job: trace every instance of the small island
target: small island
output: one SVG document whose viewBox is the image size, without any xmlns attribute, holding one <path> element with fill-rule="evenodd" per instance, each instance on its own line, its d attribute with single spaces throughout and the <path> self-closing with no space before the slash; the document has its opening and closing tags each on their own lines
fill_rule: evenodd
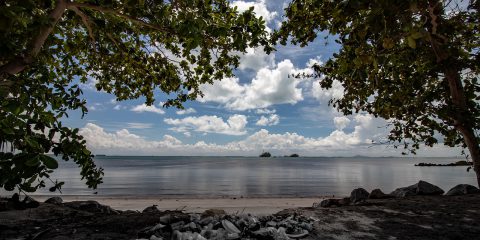
<svg viewBox="0 0 480 240">
<path fill-rule="evenodd" d="M 295 153 L 293 154 L 292 154 L 288 157 L 299 157 L 299 155 Z"/>
<path fill-rule="evenodd" d="M 435 166 L 471 166 L 474 164 L 471 162 L 467 162 L 469 161 L 461 160 L 463 161 L 459 161 L 452 163 L 444 164 L 426 163 L 419 163 L 414 165 L 417 166 L 421 166 L 419 167 L 428 166 L 426 167 Z"/>
<path fill-rule="evenodd" d="M 263 153 L 258 156 L 260 157 L 271 157 L 271 154 L 268 152 L 263 152 Z"/>
</svg>

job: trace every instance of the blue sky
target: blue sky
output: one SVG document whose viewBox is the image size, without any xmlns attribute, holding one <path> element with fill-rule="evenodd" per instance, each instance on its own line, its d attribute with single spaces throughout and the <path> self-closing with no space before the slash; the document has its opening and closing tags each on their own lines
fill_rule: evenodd
<svg viewBox="0 0 480 240">
<path fill-rule="evenodd" d="M 82 120 L 79 113 L 75 113 L 65 120 L 70 126 L 81 128 L 80 133 L 86 138 L 89 148 L 96 154 L 123 155 L 237 155 L 254 156 L 264 151 L 268 151 L 275 155 L 297 153 L 304 156 L 351 156 L 355 155 L 378 156 L 399 156 L 401 151 L 386 145 L 371 145 L 372 140 L 379 142 L 384 141 L 388 133 L 387 122 L 364 113 L 348 116 L 343 116 L 327 104 L 331 97 L 341 97 L 343 89 L 337 82 L 332 89 L 326 90 L 320 89 L 318 83 L 321 79 L 295 79 L 287 75 L 302 72 L 311 73 L 310 65 L 325 62 L 339 47 L 331 39 L 327 45 L 322 41 L 317 41 L 304 48 L 297 46 L 278 46 L 276 52 L 267 56 L 261 49 L 250 49 L 246 54 L 242 55 L 240 67 L 235 71 L 236 77 L 223 80 L 212 85 L 201 86 L 205 97 L 194 102 L 187 102 L 183 111 L 172 108 L 166 109 L 161 107 L 162 96 L 158 98 L 154 106 L 147 106 L 143 104 L 144 99 L 116 102 L 113 95 L 95 91 L 93 79 L 81 86 L 88 103 L 89 113 Z M 270 29 L 277 28 L 281 22 L 285 3 L 271 0 L 258 0 L 256 1 L 233 1 L 240 11 L 254 5 L 256 14 L 265 18 Z M 420 151 L 420 156 L 455 156 L 460 154 L 460 150 L 437 146 Z"/>
</svg>

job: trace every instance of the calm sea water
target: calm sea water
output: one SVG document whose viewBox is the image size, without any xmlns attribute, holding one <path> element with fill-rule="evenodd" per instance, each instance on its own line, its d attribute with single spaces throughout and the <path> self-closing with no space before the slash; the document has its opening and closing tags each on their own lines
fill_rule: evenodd
<svg viewBox="0 0 480 240">
<path fill-rule="evenodd" d="M 270 196 L 303 196 L 348 195 L 353 188 L 363 187 L 369 190 L 380 188 L 385 192 L 390 192 L 396 188 L 413 184 L 420 180 L 424 180 L 437 185 L 446 190 L 461 182 L 476 185 L 473 171 L 467 172 L 465 167 L 414 167 L 415 163 L 423 162 L 444 163 L 454 162 L 460 160 L 451 158 L 367 158 L 363 157 L 341 158 L 319 158 L 315 157 L 283 158 L 235 157 L 143 157 L 121 156 L 102 156 L 96 158 L 97 164 L 105 169 L 104 183 L 96 190 L 99 195 L 157 195 L 183 197 L 210 196 L 257 196 L 261 197 Z M 63 162 L 53 177 L 66 182 L 62 190 L 64 195 L 89 195 L 93 193 L 80 179 L 79 170 L 72 162 Z M 47 193 L 44 191 L 37 194 Z"/>
</svg>

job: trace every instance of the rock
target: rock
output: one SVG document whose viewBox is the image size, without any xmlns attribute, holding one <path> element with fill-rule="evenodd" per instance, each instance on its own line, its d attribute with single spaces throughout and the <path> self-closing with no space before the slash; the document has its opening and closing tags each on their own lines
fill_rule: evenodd
<svg viewBox="0 0 480 240">
<path fill-rule="evenodd" d="M 157 208 L 157 205 L 153 205 L 151 206 L 150 206 L 146 208 L 141 212 L 143 213 L 158 213 L 162 212 Z"/>
<path fill-rule="evenodd" d="M 161 216 L 159 219 L 160 223 L 165 224 L 169 224 L 171 221 L 171 215 L 169 214 L 168 214 Z"/>
<path fill-rule="evenodd" d="M 227 236 L 227 238 L 225 239 L 230 240 L 239 239 L 240 237 L 239 233 L 228 233 Z"/>
<path fill-rule="evenodd" d="M 185 222 L 181 221 L 179 222 L 178 222 L 170 224 L 171 229 L 172 231 L 179 230 L 185 225 Z"/>
<path fill-rule="evenodd" d="M 149 239 L 150 240 L 163 240 L 163 238 L 161 237 L 157 237 L 156 235 L 152 235 Z"/>
<path fill-rule="evenodd" d="M 299 233 L 287 234 L 288 237 L 295 239 L 299 239 L 304 237 L 308 235 L 309 233 L 309 231 L 307 230 L 303 230 L 303 231 Z"/>
<path fill-rule="evenodd" d="M 338 200 L 338 206 L 345 206 L 350 204 L 351 203 L 351 199 L 348 197 L 341 199 Z"/>
<path fill-rule="evenodd" d="M 56 197 L 52 197 L 46 200 L 45 203 L 54 204 L 59 205 L 63 203 L 63 199 L 61 197 L 55 196 Z"/>
<path fill-rule="evenodd" d="M 275 232 L 273 237 L 274 237 L 275 240 L 290 240 L 289 236 L 286 233 L 286 232 L 285 228 L 281 227 L 279 228 L 278 228 L 276 232 Z"/>
<path fill-rule="evenodd" d="M 173 233 L 172 238 L 174 240 L 208 240 L 202 236 L 201 235 L 197 233 L 185 232 L 181 232 L 177 230 L 176 229 Z"/>
<path fill-rule="evenodd" d="M 406 187 L 398 188 L 389 194 L 395 197 L 405 197 L 418 195 L 416 193 L 416 188 L 412 188 L 413 184 L 412 186 Z"/>
<path fill-rule="evenodd" d="M 266 228 L 262 228 L 256 231 L 252 232 L 253 237 L 257 238 L 258 239 L 273 239 L 274 234 L 277 232 L 277 229 L 276 229 L 272 227 L 268 227 Z"/>
<path fill-rule="evenodd" d="M 384 193 L 379 189 L 375 189 L 369 194 L 368 198 L 371 199 L 383 199 L 390 198 L 393 196 Z"/>
<path fill-rule="evenodd" d="M 320 202 L 320 207 L 328 208 L 329 207 L 335 206 L 339 206 L 338 199 L 326 199 Z"/>
<path fill-rule="evenodd" d="M 208 217 L 203 218 L 198 221 L 199 224 L 203 226 L 210 224 L 212 221 L 213 223 L 214 218 L 212 216 L 208 216 Z"/>
<path fill-rule="evenodd" d="M 241 232 L 233 223 L 227 220 L 222 220 L 222 225 L 227 232 L 231 234 L 232 233 L 237 233 L 237 234 Z"/>
<path fill-rule="evenodd" d="M 22 202 L 26 208 L 37 208 L 40 204 L 40 203 L 29 196 L 26 196 L 23 200 Z"/>
<path fill-rule="evenodd" d="M 477 187 L 467 184 L 458 184 L 447 192 L 446 195 L 451 196 L 464 195 L 469 194 L 473 194 L 480 193 L 480 191 Z"/>
<path fill-rule="evenodd" d="M 202 217 L 210 216 L 214 217 L 212 216 L 221 215 L 226 215 L 226 212 L 222 209 L 207 209 L 209 210 L 205 210 L 202 214 L 201 213 Z"/>
<path fill-rule="evenodd" d="M 76 201 L 68 202 L 64 203 L 64 206 L 72 208 L 78 210 L 94 213 L 100 213 L 115 214 L 119 214 L 119 212 L 115 210 L 108 206 L 100 204 L 98 202 L 90 200 L 91 201 Z"/>
<path fill-rule="evenodd" d="M 367 200 L 369 196 L 369 194 L 365 189 L 361 188 L 357 188 L 352 191 L 350 196 L 350 200 L 352 203 L 356 203 L 363 202 Z"/>
<path fill-rule="evenodd" d="M 419 195 L 440 195 L 444 193 L 444 191 L 440 188 L 434 185 L 424 181 L 420 180 L 418 183 L 407 187 L 399 188 L 398 188 L 390 194 L 396 197 L 403 197 Z"/>
</svg>

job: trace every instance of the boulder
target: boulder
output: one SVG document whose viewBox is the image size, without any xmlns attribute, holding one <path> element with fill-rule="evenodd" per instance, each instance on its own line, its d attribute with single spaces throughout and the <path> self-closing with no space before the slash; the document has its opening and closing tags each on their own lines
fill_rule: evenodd
<svg viewBox="0 0 480 240">
<path fill-rule="evenodd" d="M 326 199 L 320 202 L 320 207 L 326 208 L 334 206 L 341 206 L 339 202 L 340 199 Z"/>
<path fill-rule="evenodd" d="M 381 199 L 390 198 L 393 196 L 384 193 L 379 189 L 375 189 L 369 194 L 368 198 L 371 199 Z"/>
<path fill-rule="evenodd" d="M 341 199 L 338 200 L 338 205 L 341 206 L 350 205 L 351 201 L 352 200 L 348 197 Z"/>
<path fill-rule="evenodd" d="M 361 188 L 357 188 L 352 191 L 350 196 L 350 200 L 352 203 L 356 203 L 363 202 L 368 199 L 369 195 L 369 194 L 365 189 Z"/>
<path fill-rule="evenodd" d="M 116 214 L 120 214 L 115 210 L 108 206 L 104 205 L 101 204 L 95 201 L 89 200 L 91 201 L 76 201 L 68 202 L 64 203 L 64 206 L 78 210 L 94 213 L 99 213 Z"/>
<path fill-rule="evenodd" d="M 46 200 L 45 203 L 54 204 L 59 205 L 63 203 L 63 199 L 61 197 L 55 196 L 57 197 L 52 197 Z"/>
<path fill-rule="evenodd" d="M 480 191 L 477 187 L 467 184 L 458 184 L 447 192 L 446 195 L 451 196 L 464 195 L 469 194 L 473 194 L 480 193 Z"/>
<path fill-rule="evenodd" d="M 26 196 L 23 200 L 22 202 L 26 208 L 37 208 L 40 204 L 40 203 L 29 196 Z"/>
<path fill-rule="evenodd" d="M 424 181 L 420 180 L 418 183 L 407 187 L 399 188 L 398 188 L 390 194 L 396 197 L 403 197 L 419 195 L 440 195 L 444 193 L 444 191 L 440 188 L 439 187 Z"/>
<path fill-rule="evenodd" d="M 226 214 L 225 210 L 221 209 L 207 209 L 209 210 L 205 210 L 202 214 L 201 213 L 202 217 L 213 216 L 211 217 L 218 215 L 224 215 Z"/>
<path fill-rule="evenodd" d="M 158 213 L 162 212 L 157 208 L 157 205 L 153 205 L 151 206 L 150 206 L 146 208 L 141 212 L 143 213 Z"/>
</svg>

